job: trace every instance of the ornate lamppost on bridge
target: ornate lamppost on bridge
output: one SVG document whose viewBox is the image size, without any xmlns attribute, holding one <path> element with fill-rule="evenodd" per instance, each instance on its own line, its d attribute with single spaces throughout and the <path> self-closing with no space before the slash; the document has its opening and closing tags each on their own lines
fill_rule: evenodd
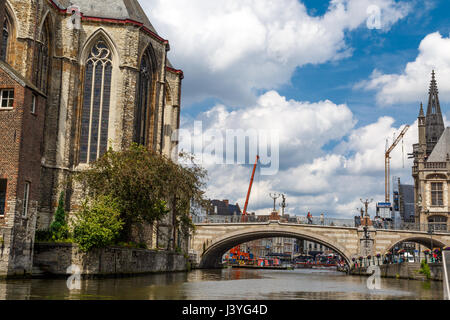
<svg viewBox="0 0 450 320">
<path fill-rule="evenodd" d="M 273 212 L 276 212 L 276 201 L 281 195 L 276 193 L 274 194 L 270 193 L 269 195 L 273 200 L 274 201 Z"/>
<path fill-rule="evenodd" d="M 433 241 L 432 237 L 434 229 L 433 231 L 433 225 L 429 224 L 428 225 L 428 234 L 430 234 L 430 246 L 431 244 L 430 253 L 430 258 L 434 257 L 433 256 Z"/>
<path fill-rule="evenodd" d="M 282 199 L 281 206 L 282 210 L 282 214 L 283 216 L 285 212 L 285 208 L 289 205 L 286 204 L 286 198 L 284 194 L 281 194 Z"/>
<path fill-rule="evenodd" d="M 373 199 L 366 199 L 364 202 L 361 198 L 360 200 L 363 205 L 364 203 L 365 209 L 364 224 L 365 226 L 369 226 L 370 224 L 370 217 L 368 213 L 368 208 L 369 204 L 373 202 Z"/>
</svg>

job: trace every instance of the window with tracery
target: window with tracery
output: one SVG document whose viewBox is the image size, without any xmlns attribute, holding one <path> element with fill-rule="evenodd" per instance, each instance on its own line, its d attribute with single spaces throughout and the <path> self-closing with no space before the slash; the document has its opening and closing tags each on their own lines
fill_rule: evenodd
<svg viewBox="0 0 450 320">
<path fill-rule="evenodd" d="M 111 90 L 112 74 L 113 67 L 112 64 L 112 53 L 104 41 L 99 39 L 93 47 L 86 62 L 85 71 L 84 89 L 82 109 L 80 145 L 80 150 L 79 159 L 80 163 L 89 163 L 94 161 L 106 152 L 107 148 Z"/>
<path fill-rule="evenodd" d="M 39 40 L 36 44 L 35 63 L 35 75 L 34 79 L 35 85 L 45 93 L 47 93 L 48 80 L 48 76 L 50 60 L 49 48 L 50 42 L 50 35 L 49 33 L 48 24 L 44 23 L 41 31 Z"/>
<path fill-rule="evenodd" d="M 150 117 L 149 117 L 151 110 L 151 95 L 152 89 L 153 71 L 153 67 L 148 50 L 144 55 L 141 62 L 139 77 L 137 97 L 137 104 L 135 120 L 135 128 L 134 142 L 142 145 L 146 145 L 148 143 L 147 138 L 148 124 Z"/>
<path fill-rule="evenodd" d="M 2 41 L 0 51 L 0 60 L 5 61 L 6 61 L 7 57 L 9 41 L 10 31 L 10 24 L 7 16 L 5 14 L 5 20 L 3 21 L 2 28 Z"/>
</svg>

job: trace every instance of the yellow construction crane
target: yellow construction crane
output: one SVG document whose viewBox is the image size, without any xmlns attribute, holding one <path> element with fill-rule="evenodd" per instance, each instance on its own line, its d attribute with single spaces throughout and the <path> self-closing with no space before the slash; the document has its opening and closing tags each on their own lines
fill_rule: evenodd
<svg viewBox="0 0 450 320">
<path fill-rule="evenodd" d="M 408 130 L 410 126 L 406 125 L 400 134 L 395 140 L 391 146 L 389 147 L 385 153 L 385 201 L 386 203 L 390 203 L 390 154 L 398 144 L 401 141 Z"/>
</svg>

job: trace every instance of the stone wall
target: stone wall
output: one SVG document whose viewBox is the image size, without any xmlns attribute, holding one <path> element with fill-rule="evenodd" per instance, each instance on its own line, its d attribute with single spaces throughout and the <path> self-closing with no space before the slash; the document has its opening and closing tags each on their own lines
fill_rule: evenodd
<svg viewBox="0 0 450 320">
<path fill-rule="evenodd" d="M 420 263 L 402 263 L 398 264 L 389 264 L 380 266 L 381 277 L 388 278 L 394 278 L 416 280 L 426 280 L 426 276 L 418 272 L 421 267 Z M 442 265 L 441 263 L 432 263 L 429 264 L 431 276 L 431 280 L 442 281 L 443 278 Z M 353 275 L 361 275 L 366 276 L 370 275 L 366 272 L 367 268 L 363 267 L 364 268 L 356 268 L 352 269 L 350 273 Z"/>
<path fill-rule="evenodd" d="M 171 252 L 140 249 L 113 247 L 101 249 L 95 249 L 88 253 L 81 252 L 76 244 L 36 243 L 34 251 L 33 272 L 33 276 L 67 276 L 67 270 L 71 265 L 75 265 L 80 268 L 82 276 L 106 276 L 143 274 L 147 273 L 187 271 L 187 261 L 183 255 Z"/>
</svg>

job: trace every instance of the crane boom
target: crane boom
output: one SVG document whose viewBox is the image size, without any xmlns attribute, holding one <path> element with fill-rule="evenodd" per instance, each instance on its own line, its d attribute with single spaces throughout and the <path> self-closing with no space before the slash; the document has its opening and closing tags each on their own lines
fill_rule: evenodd
<svg viewBox="0 0 450 320">
<path fill-rule="evenodd" d="M 385 153 L 385 202 L 389 203 L 390 201 L 390 154 L 395 148 L 398 144 L 401 141 L 408 130 L 410 126 L 406 125 L 400 134 L 395 140 Z"/>
<path fill-rule="evenodd" d="M 259 155 L 256 156 L 256 161 L 254 165 L 252 174 L 248 191 L 245 204 L 244 207 L 243 216 L 246 216 L 247 214 L 247 209 L 250 195 L 254 178 L 255 173 L 258 161 L 259 161 Z"/>
</svg>

